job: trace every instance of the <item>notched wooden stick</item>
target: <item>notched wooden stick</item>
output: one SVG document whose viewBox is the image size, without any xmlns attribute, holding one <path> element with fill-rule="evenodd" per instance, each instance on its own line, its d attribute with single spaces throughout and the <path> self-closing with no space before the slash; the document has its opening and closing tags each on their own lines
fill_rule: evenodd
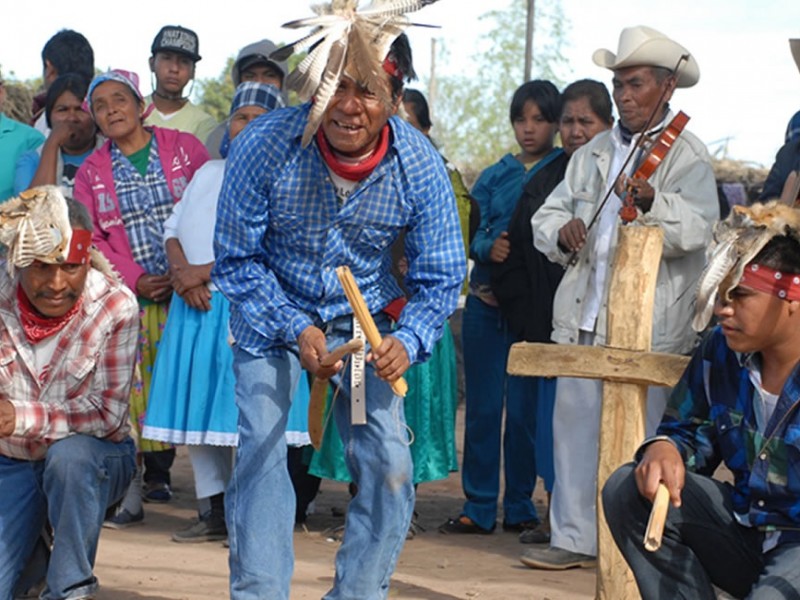
<svg viewBox="0 0 800 600">
<path fill-rule="evenodd" d="M 310 440 L 315 449 L 319 451 L 324 431 L 324 412 L 329 380 L 315 377 L 311 387 L 308 414 L 308 427 Z M 333 350 L 320 359 L 320 365 L 324 367 L 331 367 L 347 355 L 360 351 L 364 345 L 362 340 L 352 339 Z"/>
</svg>

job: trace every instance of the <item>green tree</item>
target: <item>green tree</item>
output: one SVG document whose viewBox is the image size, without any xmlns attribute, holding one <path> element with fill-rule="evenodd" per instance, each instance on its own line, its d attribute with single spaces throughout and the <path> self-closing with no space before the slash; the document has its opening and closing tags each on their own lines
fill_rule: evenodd
<svg viewBox="0 0 800 600">
<path fill-rule="evenodd" d="M 235 90 L 230 73 L 235 62 L 235 57 L 231 56 L 228 60 L 224 69 L 218 77 L 198 80 L 199 94 L 199 105 L 219 122 L 225 121 L 229 113 Z M 291 56 L 288 61 L 288 66 L 290 71 L 304 58 L 305 53 Z M 295 93 L 289 93 L 289 103 L 294 104 L 298 102 Z"/>
<path fill-rule="evenodd" d="M 233 83 L 230 73 L 236 57 L 230 56 L 226 62 L 226 66 L 220 75 L 216 78 L 210 78 L 198 80 L 200 105 L 204 110 L 219 122 L 223 122 L 227 119 L 235 89 Z"/>
<path fill-rule="evenodd" d="M 436 125 L 435 136 L 449 159 L 463 168 L 465 172 L 477 172 L 498 160 L 504 153 L 517 150 L 508 116 L 508 110 L 513 92 L 523 83 L 527 0 L 513 0 L 508 9 L 489 11 L 480 18 L 494 23 L 493 29 L 478 38 L 468 73 L 437 76 L 433 111 Z M 534 33 L 533 78 L 550 79 L 560 90 L 565 84 L 561 74 L 569 71 L 563 52 L 569 24 L 564 15 L 559 0 L 537 0 Z M 444 57 L 438 56 L 436 61 L 445 64 L 448 51 L 444 48 Z"/>
</svg>

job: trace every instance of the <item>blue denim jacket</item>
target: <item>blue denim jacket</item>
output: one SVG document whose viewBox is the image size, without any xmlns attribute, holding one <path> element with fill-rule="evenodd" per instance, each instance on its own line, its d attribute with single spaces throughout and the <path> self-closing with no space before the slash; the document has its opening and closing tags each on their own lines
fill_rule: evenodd
<svg viewBox="0 0 800 600">
<path fill-rule="evenodd" d="M 689 470 L 710 476 L 722 460 L 734 475 L 733 509 L 763 531 L 782 530 L 780 543 L 800 541 L 800 394 L 800 368 L 796 367 L 783 387 L 776 407 L 763 432 L 759 431 L 753 397 L 755 390 L 750 378 L 757 357 L 739 354 L 729 348 L 720 329 L 716 327 L 695 352 L 689 365 L 673 393 L 658 433 L 667 436 L 676 443 Z"/>
</svg>

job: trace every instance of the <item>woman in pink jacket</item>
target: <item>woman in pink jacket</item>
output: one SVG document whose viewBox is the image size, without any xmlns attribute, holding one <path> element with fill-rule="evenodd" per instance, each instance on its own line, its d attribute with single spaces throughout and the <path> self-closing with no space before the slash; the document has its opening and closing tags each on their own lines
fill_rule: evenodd
<svg viewBox="0 0 800 600">
<path fill-rule="evenodd" d="M 202 143 L 192 135 L 175 130 L 144 126 L 145 106 L 136 74 L 120 70 L 113 70 L 95 77 L 89 87 L 86 101 L 90 112 L 108 141 L 85 160 L 76 176 L 74 197 L 87 206 L 94 222 L 93 242 L 112 263 L 139 300 L 141 319 L 138 362 L 141 378 L 133 388 L 131 400 L 131 421 L 140 435 L 146 409 L 150 378 L 157 344 L 163 330 L 172 289 L 168 273 L 169 266 L 163 243 L 163 224 L 194 174 L 208 159 L 208 153 Z M 139 439 L 139 449 L 144 455 L 145 500 L 164 503 L 171 499 L 169 469 L 174 458 L 174 449 L 165 444 Z M 139 470 L 129 492 L 115 515 L 106 521 L 105 526 L 121 528 L 143 520 L 141 497 L 142 474 Z"/>
</svg>

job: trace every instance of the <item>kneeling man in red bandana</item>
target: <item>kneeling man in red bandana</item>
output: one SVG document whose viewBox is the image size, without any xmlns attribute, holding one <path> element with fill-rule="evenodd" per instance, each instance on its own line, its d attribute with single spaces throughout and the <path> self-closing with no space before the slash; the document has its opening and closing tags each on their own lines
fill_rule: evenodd
<svg viewBox="0 0 800 600">
<path fill-rule="evenodd" d="M 92 221 L 80 203 L 66 202 L 57 187 L 33 188 L 0 206 L 0 240 L 5 246 L 5 262 L 0 264 L 0 598 L 10 598 L 42 588 L 40 599 L 93 598 L 98 585 L 93 569 L 105 509 L 122 496 L 134 473 L 134 445 L 129 436 L 128 401 L 134 371 L 138 313 L 134 297 L 91 243 Z"/>
</svg>

